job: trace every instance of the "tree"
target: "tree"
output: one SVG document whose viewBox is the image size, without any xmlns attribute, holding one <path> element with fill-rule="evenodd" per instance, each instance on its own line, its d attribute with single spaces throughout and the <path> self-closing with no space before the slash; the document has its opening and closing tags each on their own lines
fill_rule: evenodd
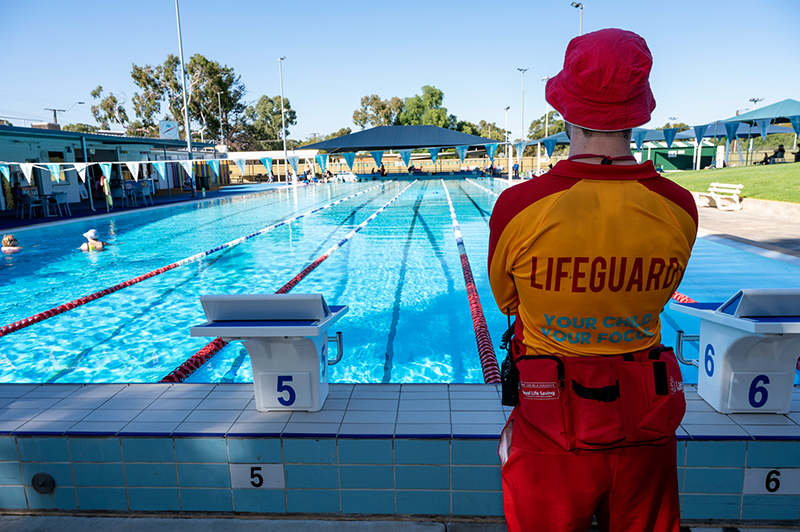
<svg viewBox="0 0 800 532">
<path fill-rule="evenodd" d="M 388 126 L 395 125 L 397 120 L 398 115 L 402 112 L 404 104 L 400 98 L 394 97 L 383 101 L 378 95 L 373 94 L 369 96 L 363 96 L 361 99 L 361 108 L 353 112 L 353 122 L 363 130 L 366 125 L 379 126 Z"/>
<path fill-rule="evenodd" d="M 252 106 L 247 107 L 243 114 L 244 126 L 241 133 L 235 140 L 236 149 L 265 150 L 277 150 L 283 148 L 282 135 L 281 106 L 280 96 L 270 97 L 264 95 Z M 284 98 L 286 133 L 288 138 L 289 132 L 288 127 L 296 124 L 296 113 L 291 107 L 289 100 Z M 287 139 L 287 149 L 289 140 Z"/>
<path fill-rule="evenodd" d="M 99 129 L 98 127 L 86 124 L 80 123 L 75 124 L 68 124 L 61 127 L 62 131 L 67 131 L 81 133 L 96 133 Z"/>
<path fill-rule="evenodd" d="M 478 124 L 478 135 L 485 138 L 500 141 L 504 141 L 508 133 L 503 129 L 497 127 L 496 123 L 492 122 L 491 123 L 481 120 Z"/>
<path fill-rule="evenodd" d="M 446 108 L 442 107 L 444 96 L 443 92 L 433 86 L 422 86 L 422 95 L 417 95 L 404 99 L 404 107 L 397 120 L 398 125 L 432 125 L 440 127 L 452 129 L 456 128 L 458 123 L 457 118 L 453 115 L 448 115 Z"/>
<path fill-rule="evenodd" d="M 684 131 L 690 129 L 690 128 L 691 127 L 684 123 L 671 123 L 667 122 L 664 126 L 656 128 L 654 129 L 661 130 L 666 129 L 677 128 L 679 132 Z"/>
<path fill-rule="evenodd" d="M 123 105 L 126 99 L 123 93 L 121 102 L 113 92 L 104 97 L 102 86 L 99 86 L 89 94 L 95 99 L 100 99 L 100 104 L 91 107 L 92 114 L 96 121 L 101 125 L 102 129 L 108 129 L 112 120 L 124 128 L 128 121 L 127 113 Z"/>
<path fill-rule="evenodd" d="M 532 122 L 529 127 L 527 138 L 530 140 L 536 140 L 565 131 L 565 122 L 557 111 L 552 110 L 547 113 L 547 135 L 545 135 L 545 130 L 546 120 L 544 115 Z"/>
<path fill-rule="evenodd" d="M 330 134 L 324 137 L 324 140 L 328 140 L 339 137 L 348 135 L 352 133 L 352 130 L 348 127 L 344 128 L 342 128 L 337 131 Z"/>
</svg>

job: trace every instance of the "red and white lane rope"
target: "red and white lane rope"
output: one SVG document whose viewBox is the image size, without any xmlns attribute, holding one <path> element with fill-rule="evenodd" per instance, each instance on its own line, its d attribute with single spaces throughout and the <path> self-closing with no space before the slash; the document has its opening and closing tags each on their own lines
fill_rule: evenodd
<svg viewBox="0 0 800 532">
<path fill-rule="evenodd" d="M 472 180 L 467 178 L 466 180 L 476 186 L 493 195 L 496 197 L 499 197 L 499 194 L 483 186 Z"/>
<path fill-rule="evenodd" d="M 0 327 L 0 338 L 29 326 L 78 307 L 107 295 L 178 267 L 201 260 L 207 256 L 224 249 L 231 248 L 257 236 L 264 234 L 277 228 L 338 204 L 367 192 L 385 184 L 379 184 L 326 205 L 287 219 L 240 238 L 231 241 L 206 251 L 194 255 L 105 289 L 63 304 L 10 324 Z"/>
<path fill-rule="evenodd" d="M 680 303 L 686 304 L 689 303 L 697 303 L 697 301 L 677 291 L 670 297 L 674 300 Z"/>
<path fill-rule="evenodd" d="M 453 205 L 444 180 L 442 180 L 449 206 L 456 240 L 460 255 L 463 274 L 466 286 L 475 335 L 485 383 L 500 383 L 500 372 L 496 357 L 472 273 Z"/>
<path fill-rule="evenodd" d="M 418 180 L 415 180 L 406 187 L 369 217 L 341 239 L 338 243 L 331 247 L 278 290 L 275 294 L 283 294 L 287 293 L 302 280 L 361 230 L 394 202 L 401 195 Z M 165 377 L 159 382 L 166 383 L 182 382 L 200 368 L 227 344 L 223 339 L 218 337 L 212 341 Z"/>
</svg>

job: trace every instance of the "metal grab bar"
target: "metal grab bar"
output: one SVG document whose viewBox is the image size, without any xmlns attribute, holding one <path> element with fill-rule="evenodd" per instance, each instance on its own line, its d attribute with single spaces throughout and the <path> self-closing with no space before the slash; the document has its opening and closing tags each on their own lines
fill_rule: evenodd
<svg viewBox="0 0 800 532">
<path fill-rule="evenodd" d="M 688 335 L 681 330 L 677 330 L 677 337 L 675 353 L 677 360 L 684 365 L 692 365 L 699 368 L 699 360 L 694 359 L 688 360 L 683 357 L 683 342 L 686 341 L 690 342 L 695 341 L 699 341 L 700 337 L 700 334 Z"/>
<path fill-rule="evenodd" d="M 328 365 L 334 365 L 339 362 L 342 358 L 343 354 L 343 348 L 342 331 L 338 331 L 335 336 L 328 336 L 327 339 L 328 343 L 335 342 L 337 345 L 337 354 L 336 358 L 332 360 L 328 358 Z"/>
</svg>

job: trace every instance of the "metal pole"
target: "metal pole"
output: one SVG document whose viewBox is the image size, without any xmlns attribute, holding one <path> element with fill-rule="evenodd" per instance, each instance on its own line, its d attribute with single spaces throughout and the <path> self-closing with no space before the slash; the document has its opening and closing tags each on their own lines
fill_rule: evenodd
<svg viewBox="0 0 800 532">
<path fill-rule="evenodd" d="M 506 153 L 508 160 L 507 170 L 507 174 L 509 182 L 510 182 L 512 178 L 512 174 L 511 163 L 512 159 L 510 146 L 508 138 L 508 110 L 510 109 L 510 105 L 505 108 L 505 131 Z"/>
<path fill-rule="evenodd" d="M 222 118 L 221 97 L 221 92 L 217 92 L 218 98 L 219 109 L 220 131 L 220 144 L 223 145 L 224 143 L 223 125 Z"/>
<path fill-rule="evenodd" d="M 85 141 L 85 137 L 81 135 L 81 141 L 82 149 L 83 153 L 84 163 L 88 163 L 88 153 Z M 87 185 L 90 207 L 91 211 L 95 211 L 95 207 L 94 207 L 92 194 L 91 185 Z"/>
<path fill-rule="evenodd" d="M 172 185 L 169 181 L 169 177 L 166 175 L 164 176 L 167 182 L 168 196 L 168 197 L 171 201 L 171 191 Z M 164 162 L 168 161 L 167 157 L 166 144 L 164 144 L 163 146 L 164 158 Z M 165 164 L 165 168 L 164 170 L 165 174 L 167 173 L 167 169 Z"/>
<path fill-rule="evenodd" d="M 177 22 L 179 45 L 179 52 L 181 72 L 182 88 L 182 96 L 184 108 L 185 131 L 189 158 L 191 162 L 193 153 L 192 146 L 190 125 L 188 103 L 186 92 L 186 79 L 183 55 L 181 31 L 179 11 L 178 0 L 175 0 Z M 191 197 L 196 197 L 196 190 L 194 172 L 192 173 L 191 179 L 192 191 Z M 205 191 L 203 189 L 203 196 Z"/>
<path fill-rule="evenodd" d="M 528 68 L 524 69 L 518 68 L 518 70 L 522 72 L 522 102 L 521 109 L 522 131 L 522 135 L 521 139 L 524 143 L 526 136 L 524 125 L 525 124 L 524 117 L 524 75 Z M 522 154 L 523 150 L 520 150 L 520 153 L 518 154 L 519 160 L 519 166 L 520 176 L 523 172 L 523 163 Z"/>
<path fill-rule="evenodd" d="M 285 121 L 284 96 L 283 95 L 282 72 L 282 62 L 285 58 L 285 56 L 281 56 L 279 60 L 279 68 L 280 88 L 281 102 L 282 134 L 283 144 L 284 158 L 284 162 L 286 171 L 287 181 L 288 186 L 288 167 L 287 148 L 286 144 Z M 293 179 L 293 184 L 296 184 L 296 175 Z"/>
<path fill-rule="evenodd" d="M 580 5 L 580 12 L 579 31 L 579 36 L 583 35 L 582 34 L 582 21 L 583 9 L 584 7 L 582 3 Z"/>
</svg>

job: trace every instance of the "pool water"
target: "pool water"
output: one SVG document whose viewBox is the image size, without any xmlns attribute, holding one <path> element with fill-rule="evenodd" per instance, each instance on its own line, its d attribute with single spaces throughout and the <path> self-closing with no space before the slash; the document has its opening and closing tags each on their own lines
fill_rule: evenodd
<svg viewBox="0 0 800 532">
<path fill-rule="evenodd" d="M 189 328 L 206 321 L 198 298 L 206 294 L 273 293 L 407 186 L 409 182 L 368 182 L 287 188 L 14 232 L 25 249 L 22 253 L 0 257 L 0 326 L 106 288 L 338 200 L 345 201 L 208 256 L 0 338 L 0 382 L 156 382 L 207 344 L 210 339 L 189 337 Z M 414 183 L 391 205 L 296 286 L 292 293 L 322 293 L 329 304 L 349 305 L 351 311 L 333 327 L 344 334 L 344 358 L 330 370 L 331 382 L 456 383 L 483 382 L 462 271 L 445 192 L 450 192 L 495 349 L 506 326 L 506 319 L 495 306 L 487 279 L 488 221 L 496 196 L 465 180 L 427 180 Z M 799 267 L 699 239 L 680 291 L 699 301 L 723 301 L 741 287 L 797 287 Z M 251 382 L 250 362 L 241 344 L 233 341 L 190 378 L 189 382 Z M 676 326 L 695 334 L 700 326 L 690 316 L 665 311 L 664 343 L 673 344 Z M 110 245 L 103 253 L 79 253 L 82 233 L 94 227 Z M 475 181 L 497 193 L 507 188 L 500 180 Z M 687 368 L 687 382 L 696 382 L 696 370 Z M 696 349 L 686 346 L 686 356 L 697 356 Z"/>
</svg>

